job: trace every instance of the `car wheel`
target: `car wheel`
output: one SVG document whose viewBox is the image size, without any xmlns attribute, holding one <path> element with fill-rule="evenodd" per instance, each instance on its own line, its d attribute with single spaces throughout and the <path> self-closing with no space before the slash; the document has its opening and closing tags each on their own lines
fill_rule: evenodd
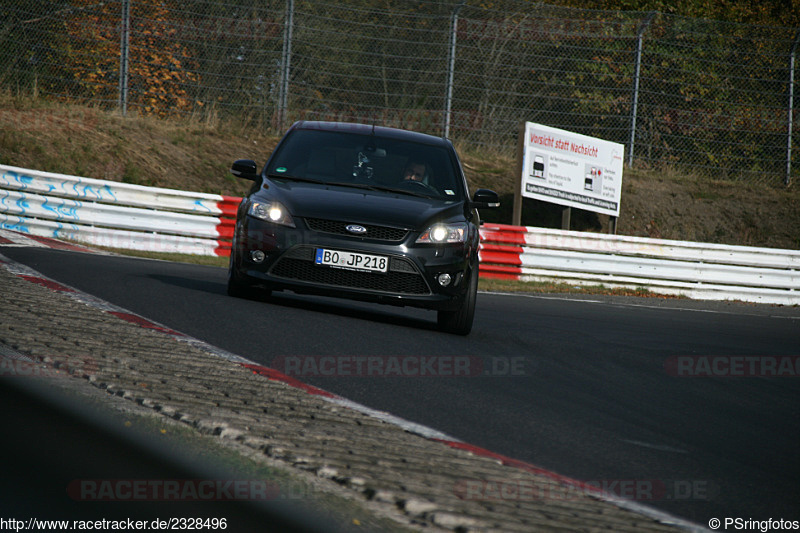
<svg viewBox="0 0 800 533">
<path fill-rule="evenodd" d="M 240 276 L 232 266 L 228 271 L 227 294 L 232 297 L 242 298 L 266 300 L 270 298 L 272 293 L 271 289 L 260 285 L 254 285 L 242 280 Z"/>
<path fill-rule="evenodd" d="M 455 311 L 438 311 L 438 325 L 440 330 L 446 332 L 461 335 L 466 335 L 470 333 L 473 323 L 476 300 L 477 296 L 478 276 L 478 267 L 477 264 L 472 267 L 470 275 L 469 282 L 464 299 L 460 308 Z"/>
<path fill-rule="evenodd" d="M 272 292 L 269 287 L 261 285 L 255 285 L 242 279 L 234 265 L 234 260 L 232 256 L 228 272 L 227 289 L 227 293 L 230 297 L 266 300 L 271 297 Z"/>
</svg>

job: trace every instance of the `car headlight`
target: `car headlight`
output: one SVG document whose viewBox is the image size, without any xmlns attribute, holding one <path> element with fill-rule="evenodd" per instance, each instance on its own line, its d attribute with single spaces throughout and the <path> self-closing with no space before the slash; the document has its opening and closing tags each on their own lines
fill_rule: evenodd
<svg viewBox="0 0 800 533">
<path fill-rule="evenodd" d="M 274 223 L 291 227 L 296 227 L 291 216 L 283 205 L 277 202 L 266 203 L 256 202 L 252 202 L 249 207 L 248 211 L 248 215 L 258 219 Z"/>
<path fill-rule="evenodd" d="M 462 243 L 466 241 L 467 235 L 467 223 L 447 224 L 439 223 L 433 225 L 421 234 L 415 243 L 432 243 L 436 244 L 453 243 Z"/>
</svg>

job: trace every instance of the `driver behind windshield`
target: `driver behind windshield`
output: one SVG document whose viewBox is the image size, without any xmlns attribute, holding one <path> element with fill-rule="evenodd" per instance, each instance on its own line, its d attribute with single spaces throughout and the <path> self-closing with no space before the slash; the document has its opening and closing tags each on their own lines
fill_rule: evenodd
<svg viewBox="0 0 800 533">
<path fill-rule="evenodd" d="M 403 173 L 403 180 L 410 181 L 422 181 L 428 173 L 427 165 L 424 163 L 412 160 L 409 160 L 408 164 L 407 164 Z"/>
</svg>

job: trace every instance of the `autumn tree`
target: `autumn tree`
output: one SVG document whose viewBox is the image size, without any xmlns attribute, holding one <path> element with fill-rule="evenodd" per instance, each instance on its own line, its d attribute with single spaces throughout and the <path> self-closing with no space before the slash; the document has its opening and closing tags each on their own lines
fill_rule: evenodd
<svg viewBox="0 0 800 533">
<path fill-rule="evenodd" d="M 130 3 L 128 94 L 128 105 L 139 109 L 142 113 L 163 116 L 171 113 L 187 111 L 192 105 L 189 90 L 199 82 L 199 75 L 191 69 L 194 62 L 189 49 L 175 38 L 176 26 L 171 20 L 174 12 L 169 8 L 172 2 L 161 0 L 135 0 Z M 68 37 L 62 51 L 65 69 L 78 88 L 72 93 L 96 101 L 117 102 L 119 90 L 121 46 L 122 6 L 121 1 L 98 3 L 94 0 L 71 0 L 69 14 L 63 19 Z"/>
</svg>

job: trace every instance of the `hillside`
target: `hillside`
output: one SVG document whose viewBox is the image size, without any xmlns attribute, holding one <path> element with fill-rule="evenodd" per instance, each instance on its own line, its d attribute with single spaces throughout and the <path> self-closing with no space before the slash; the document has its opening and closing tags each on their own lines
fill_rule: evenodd
<svg viewBox="0 0 800 533">
<path fill-rule="evenodd" d="M 124 118 L 118 114 L 87 107 L 58 105 L 0 96 L 0 164 L 130 183 L 239 196 L 245 194 L 249 184 L 230 175 L 228 169 L 232 160 L 250 157 L 263 165 L 278 139 L 256 124 L 235 124 L 205 119 L 161 120 L 131 116 Z M 703 179 L 679 174 L 625 169 L 620 216 L 617 227 L 618 234 L 741 245 L 800 249 L 800 190 L 796 183 L 788 188 Z M 514 182 L 515 162 L 511 158 L 460 150 L 471 188 L 485 187 L 494 189 L 502 195 L 503 209 L 483 214 L 489 221 L 510 223 Z M 561 227 L 561 207 L 526 199 L 523 208 L 523 224 L 550 227 Z M 572 210 L 572 230 L 607 231 L 608 218 L 588 212 Z"/>
</svg>

